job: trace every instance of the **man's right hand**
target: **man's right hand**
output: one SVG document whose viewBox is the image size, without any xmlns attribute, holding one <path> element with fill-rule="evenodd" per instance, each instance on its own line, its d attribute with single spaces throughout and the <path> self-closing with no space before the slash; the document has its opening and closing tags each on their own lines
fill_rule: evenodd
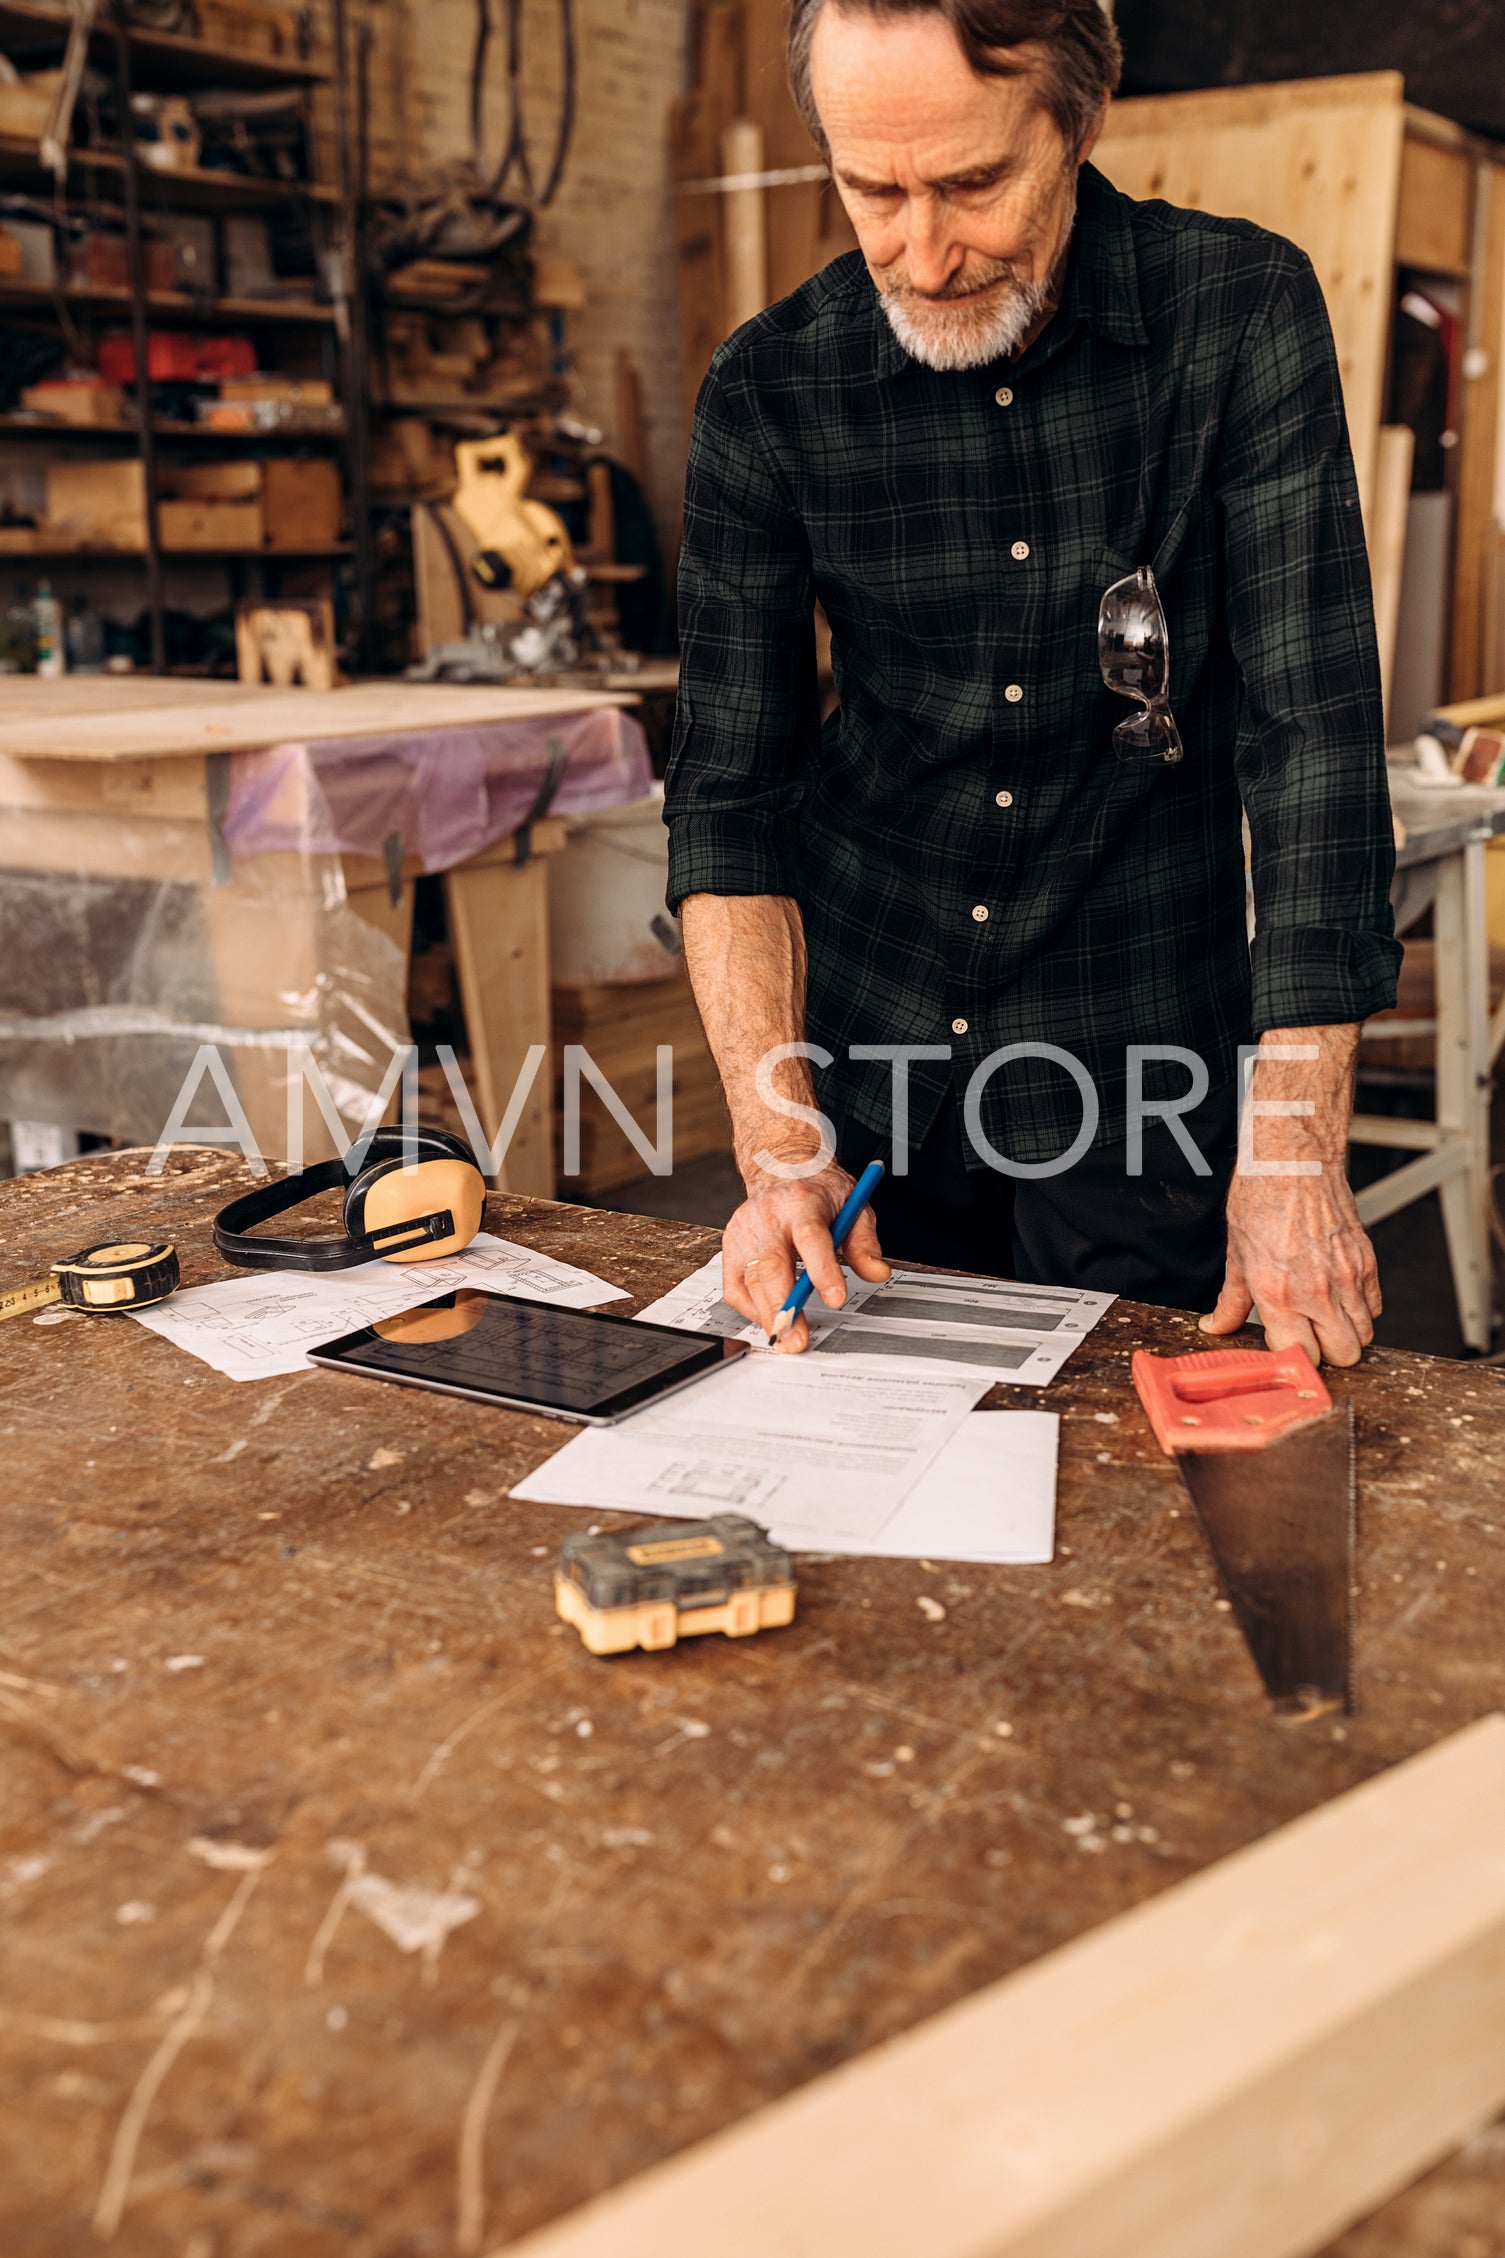
<svg viewBox="0 0 1505 2258">
<path fill-rule="evenodd" d="M 799 1261 L 804 1263 L 824 1304 L 834 1309 L 843 1306 L 847 1298 L 843 1261 L 863 1280 L 881 1284 L 890 1276 L 890 1267 L 882 1256 L 872 1207 L 864 1207 L 838 1261 L 830 1229 L 855 1180 L 833 1162 L 817 1173 L 792 1181 L 756 1171 L 748 1180 L 748 1197 L 727 1224 L 723 1239 L 723 1295 L 729 1305 L 767 1332 L 795 1281 Z M 808 1346 L 809 1330 L 802 1315 L 780 1345 L 781 1351 L 798 1352 Z"/>
</svg>

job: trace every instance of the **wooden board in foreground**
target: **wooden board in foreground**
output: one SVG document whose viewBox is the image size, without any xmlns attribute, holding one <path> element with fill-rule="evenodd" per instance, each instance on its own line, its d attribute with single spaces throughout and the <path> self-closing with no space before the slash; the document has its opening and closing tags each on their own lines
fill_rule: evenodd
<svg viewBox="0 0 1505 2258">
<path fill-rule="evenodd" d="M 708 2230 L 725 2258 L 1127 2258 L 1299 2258 L 1371 2209 L 1488 2120 L 1505 2099 L 1505 1716 L 1489 1717 L 566 2219 L 519 2247 L 535 2258 L 700 2258 Z"/>
</svg>

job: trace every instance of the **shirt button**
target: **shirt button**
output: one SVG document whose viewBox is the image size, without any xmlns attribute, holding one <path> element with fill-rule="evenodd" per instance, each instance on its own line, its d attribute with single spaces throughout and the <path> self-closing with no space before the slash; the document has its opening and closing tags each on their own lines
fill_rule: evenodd
<svg viewBox="0 0 1505 2258">
<path fill-rule="evenodd" d="M 995 403 L 1001 407 L 1006 408 L 1013 404 L 1014 396 L 1013 389 L 1005 385 L 998 388 L 995 393 Z"/>
<path fill-rule="evenodd" d="M 1002 790 L 995 795 L 995 801 L 997 806 L 1004 809 L 1011 807 L 1013 803 L 1013 794 L 1007 790 Z"/>
<path fill-rule="evenodd" d="M 974 921 L 980 923 L 985 922 L 989 916 L 989 911 L 986 905 L 978 904 L 973 907 L 971 914 Z"/>
<path fill-rule="evenodd" d="M 1013 705 L 1022 701 L 1025 693 L 1022 687 L 1016 683 L 1011 683 L 1006 686 L 1004 694 L 1006 701 Z"/>
<path fill-rule="evenodd" d="M 1029 542 L 1022 540 L 1017 540 L 1012 545 L 1011 554 L 1014 560 L 1022 562 L 1028 558 L 1031 552 Z"/>
<path fill-rule="evenodd" d="M 969 1023 L 964 1017 L 957 1017 L 951 1023 L 951 1030 L 954 1034 L 963 1035 L 969 1031 Z"/>
</svg>

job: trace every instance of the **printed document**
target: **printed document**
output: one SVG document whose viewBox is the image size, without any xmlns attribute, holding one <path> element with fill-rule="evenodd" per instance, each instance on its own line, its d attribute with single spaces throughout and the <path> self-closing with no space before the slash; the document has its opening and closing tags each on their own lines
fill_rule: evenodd
<svg viewBox="0 0 1505 2258">
<path fill-rule="evenodd" d="M 304 1368 L 309 1350 L 459 1288 L 478 1288 L 579 1310 L 627 1297 L 624 1290 L 570 1264 L 482 1231 L 461 1255 L 405 1266 L 376 1260 L 341 1272 L 253 1272 L 177 1293 L 162 1304 L 132 1313 L 137 1321 L 236 1381 L 266 1379 Z"/>
<path fill-rule="evenodd" d="M 1054 1378 L 1079 1342 L 1113 1303 L 1113 1295 L 966 1276 L 896 1269 L 887 1283 L 872 1285 L 845 1271 L 850 1299 L 842 1310 L 831 1311 L 815 1296 L 807 1305 L 811 1356 L 873 1359 L 974 1371 L 991 1383 L 1042 1386 Z M 718 1255 L 640 1315 L 643 1320 L 765 1344 L 766 1336 L 721 1299 L 721 1263 Z"/>
<path fill-rule="evenodd" d="M 797 1528 L 804 1549 L 867 1551 L 989 1386 L 986 1375 L 937 1373 L 916 1365 L 878 1370 L 827 1358 L 747 1357 L 608 1428 L 586 1429 L 512 1490 L 513 1496 L 533 1501 L 694 1519 L 725 1511 L 748 1514 L 783 1542 Z"/>
<path fill-rule="evenodd" d="M 974 1411 L 962 1423 L 878 1535 L 861 1550 L 878 1556 L 1003 1565 L 1045 1564 L 1053 1559 L 1059 1414 L 1028 1411 Z"/>
</svg>

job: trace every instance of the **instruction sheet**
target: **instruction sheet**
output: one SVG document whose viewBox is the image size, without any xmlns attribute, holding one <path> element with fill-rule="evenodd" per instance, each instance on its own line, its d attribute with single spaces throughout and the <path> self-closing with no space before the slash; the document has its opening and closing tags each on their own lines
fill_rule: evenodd
<svg viewBox="0 0 1505 2258">
<path fill-rule="evenodd" d="M 780 1540 L 808 1549 L 868 1551 L 990 1384 L 986 1376 L 938 1373 L 919 1367 L 878 1370 L 832 1359 L 749 1356 L 608 1428 L 586 1429 L 512 1490 L 512 1496 L 542 1502 L 694 1519 L 725 1511 L 748 1514 Z"/>
<path fill-rule="evenodd" d="M 942 1365 L 983 1375 L 988 1383 L 1042 1386 L 1054 1378 L 1073 1350 L 1113 1304 L 1114 1295 L 896 1268 L 887 1283 L 870 1285 L 845 1269 L 849 1298 L 845 1308 L 832 1312 L 814 1296 L 805 1310 L 811 1333 L 810 1355 Z M 764 1344 L 765 1336 L 722 1299 L 719 1254 L 640 1315 L 642 1320 Z"/>
<path fill-rule="evenodd" d="M 135 1320 L 233 1380 L 268 1379 L 304 1368 L 309 1350 L 446 1293 L 469 1287 L 572 1308 L 589 1308 L 627 1297 L 624 1290 L 580 1268 L 481 1231 L 462 1255 L 405 1266 L 376 1260 L 339 1273 L 249 1272 L 202 1287 L 184 1289 L 160 1305 L 131 1313 Z"/>
</svg>

